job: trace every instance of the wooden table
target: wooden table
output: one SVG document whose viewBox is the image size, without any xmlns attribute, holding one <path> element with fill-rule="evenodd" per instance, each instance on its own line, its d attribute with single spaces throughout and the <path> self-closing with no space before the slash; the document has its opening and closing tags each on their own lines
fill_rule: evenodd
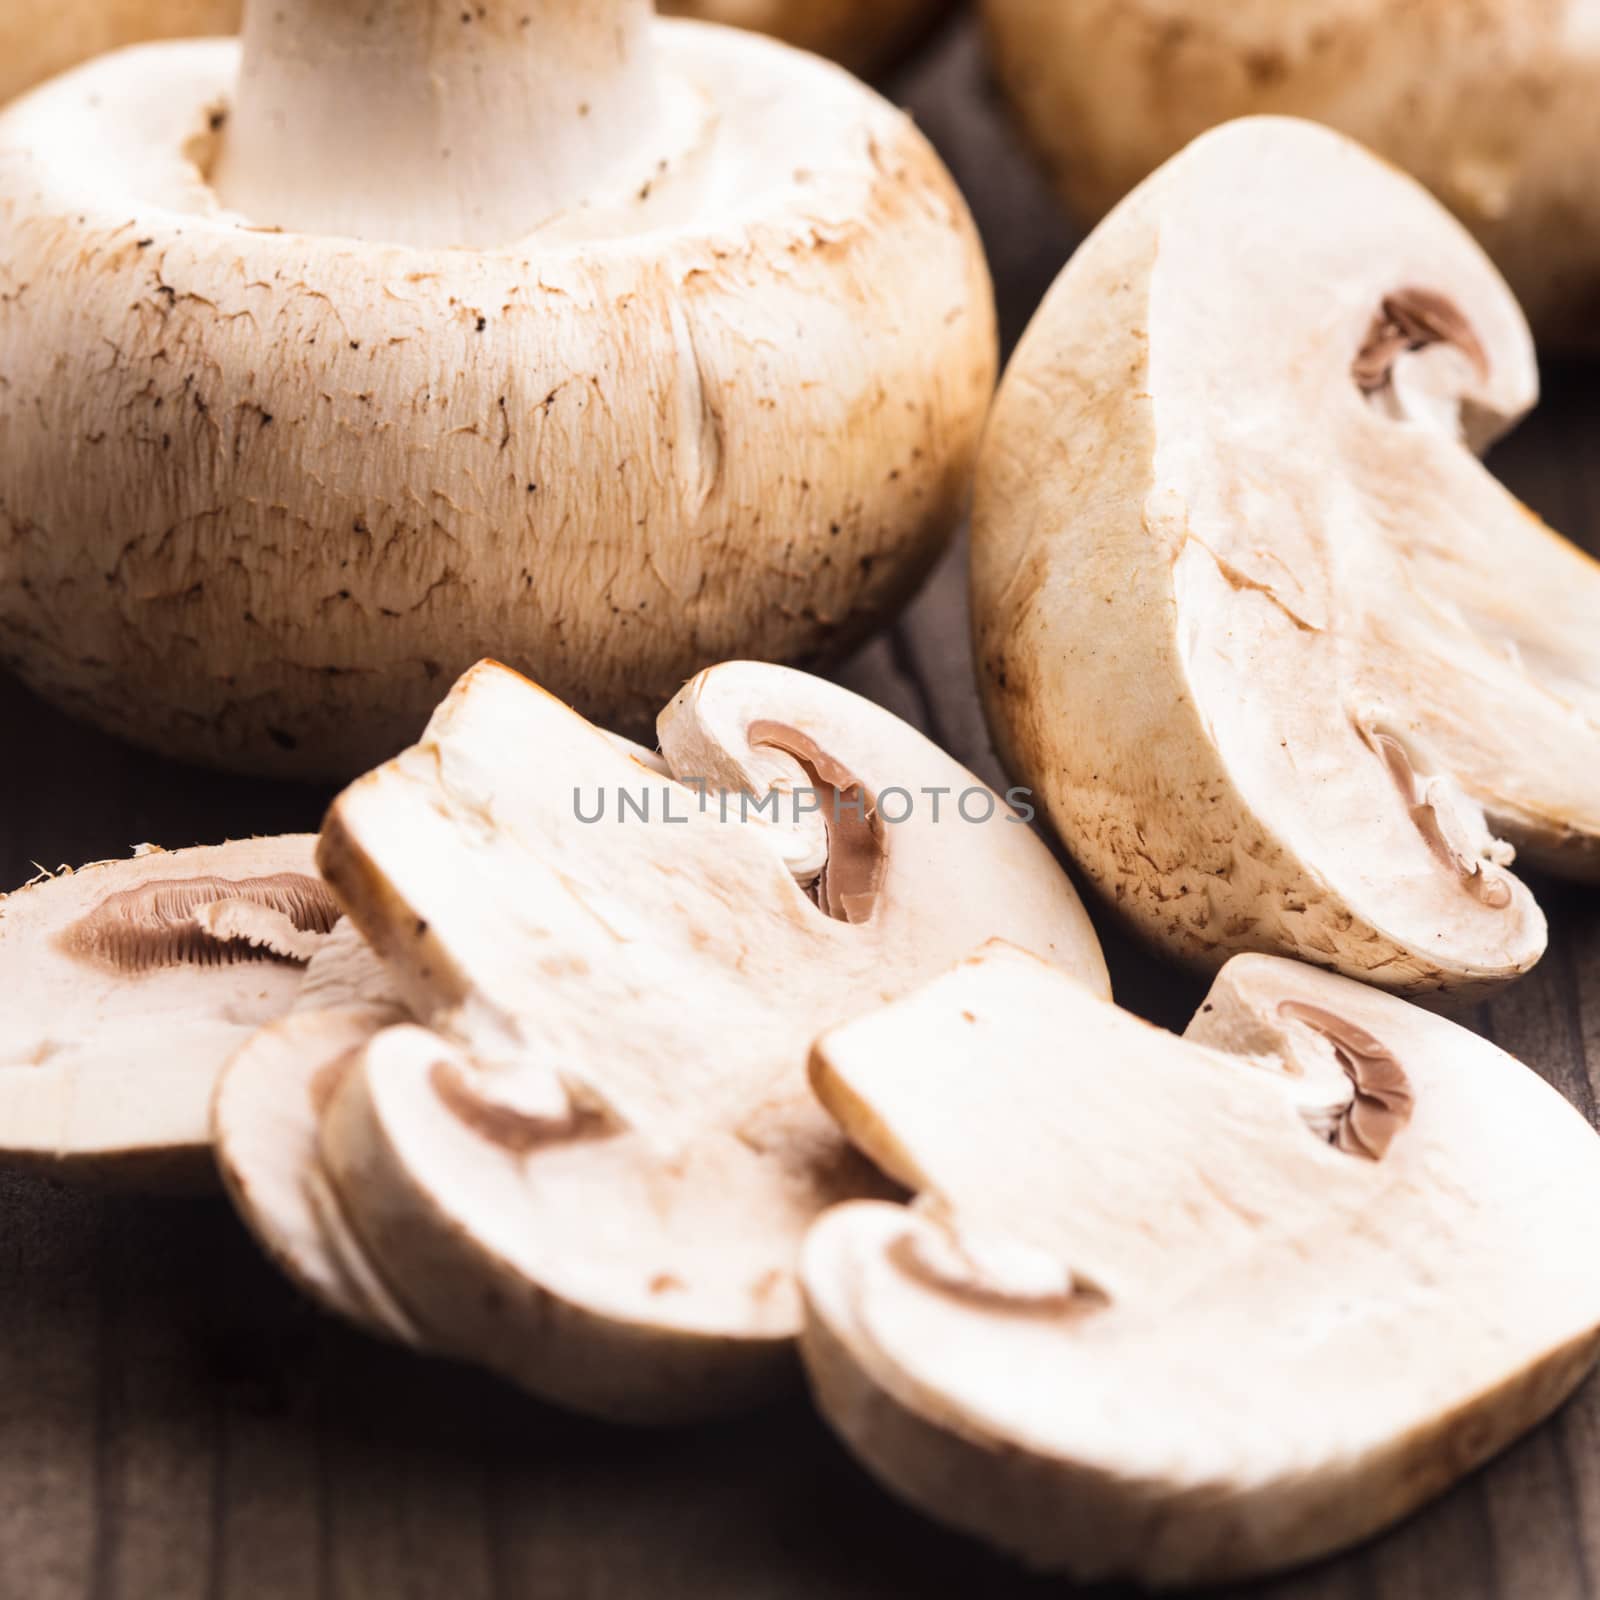
<svg viewBox="0 0 1600 1600">
<path fill-rule="evenodd" d="M 317 1314 L 274 1275 L 222 1202 L 103 1198 L 7 1178 L 0 1189 L 0 1600 L 522 1600 L 794 1600 L 1061 1593 L 898 1510 L 837 1448 L 800 1398 L 737 1426 L 655 1435 L 612 1430 L 563 1417 L 479 1375 L 383 1349 Z M 1368 1548 L 1263 1590 L 1282 1597 L 1555 1600 L 1600 1594 L 1600 1385 L 1590 1384 L 1557 1419 L 1402 1528 Z M 243 833 L 315 828 L 326 794 L 191 773 L 75 727 L 10 684 L 0 683 L 6 755 L 0 791 L 0 883 L 20 884 L 34 867 L 113 856 L 146 839 L 174 846 Z M 974 38 L 958 24 L 895 86 L 940 143 L 973 197 L 993 252 L 1008 340 L 1017 334 L 1073 242 L 987 97 Z M 1551 954 L 1533 977 L 1475 1014 L 1484 1032 L 1537 1066 L 1592 1116 L 1600 1057 L 1600 907 L 1594 894 L 1538 883 L 1552 922 Z M 959 551 L 901 624 L 849 666 L 843 678 L 923 726 L 986 776 L 996 777 L 970 680 Z M 1599 389 L 1582 370 L 1554 372 L 1547 406 L 1495 458 L 1510 485 L 1558 527 L 1592 545 L 1600 532 Z M 1123 1002 L 1172 1025 L 1187 1018 L 1199 986 L 1111 939 L 1112 970 Z"/>
</svg>

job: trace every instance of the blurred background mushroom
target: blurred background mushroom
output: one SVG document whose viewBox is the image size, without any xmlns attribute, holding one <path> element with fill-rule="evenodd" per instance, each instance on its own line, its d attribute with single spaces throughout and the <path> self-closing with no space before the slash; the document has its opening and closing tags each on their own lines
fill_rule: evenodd
<svg viewBox="0 0 1600 1600">
<path fill-rule="evenodd" d="M 1250 114 L 1285 114 L 1320 120 L 1350 135 L 1421 179 L 1473 230 L 1507 276 L 1542 341 L 1592 350 L 1600 346 L 1600 211 L 1590 161 L 1600 139 L 1600 6 L 1589 0 L 1306 0 L 983 0 L 994 66 L 1022 126 L 1079 222 L 1090 226 L 1151 172 L 1207 128 Z"/>
</svg>

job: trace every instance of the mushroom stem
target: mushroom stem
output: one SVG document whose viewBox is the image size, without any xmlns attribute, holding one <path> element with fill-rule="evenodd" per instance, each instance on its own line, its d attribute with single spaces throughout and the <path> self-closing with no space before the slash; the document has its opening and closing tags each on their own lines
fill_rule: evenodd
<svg viewBox="0 0 1600 1600">
<path fill-rule="evenodd" d="M 211 175 L 220 200 L 258 225 L 420 246 L 485 248 L 522 238 L 545 220 L 607 189 L 657 132 L 661 111 L 652 51 L 652 0 L 248 0 L 238 92 Z"/>
</svg>

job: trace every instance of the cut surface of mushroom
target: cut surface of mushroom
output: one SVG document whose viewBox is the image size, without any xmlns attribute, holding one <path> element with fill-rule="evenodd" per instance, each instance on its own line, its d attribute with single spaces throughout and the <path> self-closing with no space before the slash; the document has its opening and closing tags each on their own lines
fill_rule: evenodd
<svg viewBox="0 0 1600 1600">
<path fill-rule="evenodd" d="M 805 1053 L 819 1028 L 877 1006 L 958 957 L 976 935 L 1005 934 L 1105 993 L 1105 963 L 1074 891 L 1041 842 L 988 790 L 911 727 L 848 692 L 788 669 L 733 662 L 701 674 L 661 716 L 667 778 L 524 679 L 486 662 L 457 684 L 418 746 L 354 784 L 331 808 L 318 855 L 324 874 L 418 1024 L 378 1030 L 342 1070 L 321 1117 L 316 1161 L 374 1272 L 433 1346 L 490 1366 L 555 1401 L 606 1416 L 654 1423 L 746 1405 L 787 1371 L 800 1313 L 791 1269 L 807 1226 L 832 1201 L 890 1189 L 838 1134 L 805 1085 Z M 789 818 L 815 802 L 864 824 L 806 880 L 795 872 Z M 293 1030 L 320 1026 L 297 1018 L 271 1031 L 258 1066 L 266 1078 Z M 299 1092 L 282 1149 L 305 1150 L 307 1094 Z M 760 771 L 760 790 L 723 780 Z M 774 769 L 775 738 L 795 774 Z M 289 1076 L 313 1084 L 310 1064 Z"/>
<path fill-rule="evenodd" d="M 340 909 L 316 873 L 310 836 L 293 836 L 169 852 L 144 851 L 130 860 L 99 863 L 38 882 L 0 899 L 0 986 L 8 997 L 0 1033 L 0 1165 L 19 1165 L 67 1176 L 188 1184 L 210 1172 L 208 1106 L 216 1078 L 230 1055 L 259 1027 L 288 1011 L 303 982 L 307 962 L 329 939 Z"/>
<path fill-rule="evenodd" d="M 212 1132 L 218 1169 L 235 1208 L 281 1270 L 318 1303 L 381 1336 L 413 1345 L 422 1342 L 417 1330 L 352 1235 L 339 1204 L 315 1160 L 320 1120 L 350 1065 L 375 1033 L 406 1020 L 390 977 L 350 923 L 343 920 L 308 966 L 292 1010 L 248 1039 L 223 1070 L 212 1109 Z"/>
<path fill-rule="evenodd" d="M 1130 198 L 1085 244 L 1049 295 L 1007 375 L 984 449 L 975 520 L 973 586 L 985 698 L 992 725 L 1018 781 L 1035 783 L 1060 833 L 1096 884 L 1151 938 L 1188 960 L 1213 965 L 1244 948 L 1290 953 L 1405 992 L 1490 985 L 1524 972 L 1544 950 L 1544 918 L 1510 867 L 1514 854 L 1583 878 L 1600 870 L 1600 567 L 1537 520 L 1493 479 L 1474 454 L 1534 403 L 1538 383 L 1528 331 L 1501 279 L 1461 228 L 1415 184 L 1334 133 L 1304 123 L 1258 118 L 1207 134 Z"/>
<path fill-rule="evenodd" d="M 1036 1566 L 1090 1581 L 1133 1578 L 1160 1586 L 1236 1580 L 1309 1560 L 1386 1527 L 1481 1463 L 1555 1408 L 1588 1370 L 1600 1345 L 1600 1142 L 1581 1116 L 1531 1071 L 1484 1040 L 1397 997 L 1279 957 L 1241 956 L 1226 965 L 1184 1039 L 1147 1026 L 1027 955 L 994 946 L 907 999 L 822 1037 L 812 1061 L 815 1090 L 865 1153 L 918 1195 L 912 1207 L 857 1202 L 832 1211 L 811 1230 L 802 1259 L 807 1369 L 824 1414 L 866 1466 L 911 1504 Z"/>
<path fill-rule="evenodd" d="M 834 66 L 745 31 L 653 17 L 647 0 L 383 0 L 259 0 L 240 39 L 146 44 L 86 64 L 0 110 L 0 420 L 9 444 L 0 465 L 0 658 L 71 710 L 169 753 L 246 769 L 347 777 L 411 742 L 444 687 L 490 645 L 605 724 L 638 733 L 694 670 L 731 655 L 813 659 L 845 650 L 901 605 L 938 556 L 963 507 L 997 363 L 992 292 L 978 235 L 955 184 L 910 119 Z"/>
<path fill-rule="evenodd" d="M 1600 212 L 1583 162 L 1573 157 L 1600 139 L 1600 11 L 1591 0 L 1489 0 L 1464 6 L 1451 0 L 1320 0 L 1316 6 L 1283 5 L 1277 0 L 1073 0 L 984 0 L 997 76 L 1073 212 L 1087 225 L 1097 221 L 1142 180 L 1206 129 L 1246 115 L 1293 115 L 1334 126 L 1420 179 L 1475 233 L 1509 279 L 1542 339 L 1594 349 L 1593 299 L 1600 280 Z"/>
</svg>

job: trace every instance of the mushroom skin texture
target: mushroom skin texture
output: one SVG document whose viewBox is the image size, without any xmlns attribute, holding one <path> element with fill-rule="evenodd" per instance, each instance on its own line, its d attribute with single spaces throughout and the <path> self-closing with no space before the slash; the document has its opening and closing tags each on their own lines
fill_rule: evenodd
<svg viewBox="0 0 1600 1600">
<path fill-rule="evenodd" d="M 977 937 L 1003 930 L 1103 994 L 1109 986 L 1097 941 L 1071 886 L 1040 840 L 977 780 L 905 723 L 847 691 L 785 668 L 730 662 L 698 676 L 660 718 L 667 777 L 510 670 L 484 662 L 451 692 L 419 745 L 356 783 L 333 804 L 318 852 L 323 871 L 415 1023 L 373 1031 L 316 1098 L 317 1146 L 305 1135 L 308 1073 L 266 1070 L 284 1094 L 281 1121 L 306 1181 L 326 1182 L 351 1237 L 428 1346 L 493 1369 L 557 1404 L 622 1422 L 668 1423 L 745 1408 L 791 1377 L 801 1310 L 792 1270 L 807 1227 L 834 1200 L 894 1192 L 840 1136 L 806 1088 L 805 1055 L 819 1028 L 876 1007 L 952 961 Z M 317 1237 L 288 1212 L 265 1242 Z M 909 812 L 893 788 L 939 790 Z M 219 1092 L 219 1125 L 225 1115 L 245 1050 Z M 261 1099 L 239 1128 L 274 1120 Z M 269 1048 L 281 1062 L 284 1026 Z"/>
<path fill-rule="evenodd" d="M 226 1061 L 259 1027 L 291 1009 L 310 961 L 328 938 L 340 911 L 314 868 L 312 837 L 294 836 L 175 851 L 145 850 L 129 860 L 98 863 L 36 882 L 0 899 L 0 990 L 8 997 L 0 1023 L 0 1165 L 67 1179 L 158 1189 L 207 1187 L 213 1179 L 209 1130 L 210 1095 Z"/>
<path fill-rule="evenodd" d="M 1413 182 L 1336 134 L 1308 123 L 1254 118 L 1206 134 L 1121 205 L 1082 247 L 1045 300 L 1003 383 L 981 458 L 974 524 L 972 584 L 979 669 L 989 722 L 1012 774 L 1035 788 L 1062 838 L 1105 897 L 1160 949 L 1207 968 L 1244 949 L 1293 955 L 1402 992 L 1485 989 L 1525 972 L 1545 949 L 1544 916 L 1509 866 L 1516 851 L 1549 870 L 1593 880 L 1600 862 L 1600 649 L 1600 566 L 1542 525 L 1489 475 L 1474 455 L 1535 402 L 1538 381 L 1528 329 L 1501 279 L 1466 233 Z"/>
<path fill-rule="evenodd" d="M 1289 6 L 1277 0 L 1234 0 L 1224 7 L 1195 0 L 984 0 L 994 67 L 1024 130 L 1074 214 L 1089 226 L 1187 143 L 1211 127 L 1247 115 L 1292 115 L 1325 123 L 1367 145 L 1423 182 L 1471 229 L 1509 279 L 1542 342 L 1593 350 L 1600 293 L 1600 213 L 1582 154 L 1600 141 L 1600 27 L 1592 0 L 1490 0 L 1465 6 L 1453 0 L 1321 0 Z"/>
<path fill-rule="evenodd" d="M 685 679 L 711 661 L 747 654 L 806 661 L 842 653 L 902 605 L 940 553 L 964 504 L 997 362 L 992 291 L 977 231 L 951 178 L 908 118 L 833 66 L 739 30 L 653 19 L 642 0 L 491 0 L 466 14 L 441 0 L 389 0 L 379 51 L 367 6 L 280 0 L 249 12 L 244 39 L 146 45 L 93 62 L 12 103 L 0 119 L 0 658 L 56 704 L 150 747 L 210 764 L 280 775 L 347 777 L 412 741 L 445 685 L 490 647 L 607 725 L 638 732 Z"/>
<path fill-rule="evenodd" d="M 813 1087 L 863 1151 L 919 1196 L 911 1208 L 857 1202 L 828 1213 L 809 1234 L 800 1268 L 808 1315 L 801 1349 L 820 1408 L 853 1453 L 900 1498 L 1031 1565 L 1090 1582 L 1130 1578 L 1155 1587 L 1233 1582 L 1312 1560 L 1388 1527 L 1552 1413 L 1590 1369 L 1600 1348 L 1600 1143 L 1583 1118 L 1534 1073 L 1478 1036 L 1387 993 L 1281 958 L 1242 955 L 1227 965 L 1184 1039 L 1154 1029 L 1017 951 L 992 948 L 908 999 L 823 1037 L 812 1059 Z"/>
<path fill-rule="evenodd" d="M 243 0 L 9 0 L 0 16 L 0 104 L 66 70 L 117 48 L 153 40 L 236 34 L 240 26 Z M 843 0 L 666 0 L 662 13 L 765 32 L 794 46 L 833 58 L 855 71 L 871 71 L 888 65 L 950 8 L 950 0 L 883 0 L 868 8 Z"/>
</svg>

